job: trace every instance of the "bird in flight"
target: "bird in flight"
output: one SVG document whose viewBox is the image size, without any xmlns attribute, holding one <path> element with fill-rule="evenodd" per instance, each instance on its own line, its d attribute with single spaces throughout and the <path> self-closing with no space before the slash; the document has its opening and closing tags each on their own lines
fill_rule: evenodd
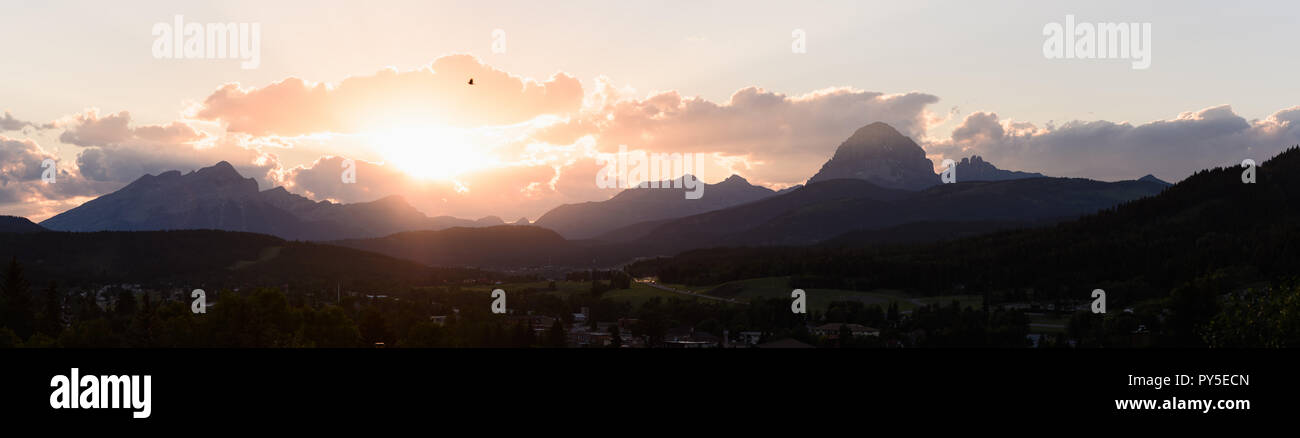
<svg viewBox="0 0 1300 438">
<path fill-rule="evenodd" d="M 474 85 L 474 81 L 473 78 L 470 78 L 468 82 L 468 85 Z"/>
</svg>

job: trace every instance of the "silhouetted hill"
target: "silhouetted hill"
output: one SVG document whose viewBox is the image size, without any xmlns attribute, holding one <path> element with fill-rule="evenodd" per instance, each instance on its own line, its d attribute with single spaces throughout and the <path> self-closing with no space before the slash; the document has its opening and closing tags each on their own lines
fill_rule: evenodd
<svg viewBox="0 0 1300 438">
<path fill-rule="evenodd" d="M 551 230 L 535 226 L 502 225 L 493 227 L 473 228 L 457 227 L 443 230 L 405 232 L 379 238 L 342 240 L 330 243 L 364 250 L 436 266 L 461 266 L 497 269 L 550 266 L 555 267 L 583 268 L 616 266 L 646 254 L 664 254 L 654 245 L 578 240 L 568 240 Z"/>
<path fill-rule="evenodd" d="M 915 196 L 914 192 L 903 190 L 883 188 L 866 181 L 854 179 L 837 179 L 809 185 L 785 194 L 738 206 L 702 214 L 661 222 L 637 241 L 641 243 L 667 245 L 675 250 L 721 245 L 736 242 L 735 235 L 756 228 L 781 217 L 803 209 L 816 211 L 833 208 L 837 205 L 856 200 L 867 202 L 887 202 Z"/>
<path fill-rule="evenodd" d="M 536 220 L 533 225 L 551 229 L 570 239 L 590 238 L 636 223 L 681 217 L 711 211 L 755 201 L 773 195 L 773 190 L 752 185 L 742 177 L 734 175 L 717 184 L 705 184 L 700 199 L 686 199 L 686 188 L 665 188 L 670 182 L 661 182 L 660 188 L 632 188 L 624 190 L 609 200 L 576 204 L 565 204 L 548 211 Z M 673 187 L 681 187 L 678 181 Z"/>
<path fill-rule="evenodd" d="M 0 216 L 0 233 L 27 233 L 48 231 L 47 229 L 38 225 L 23 217 L 11 216 Z"/>
<path fill-rule="evenodd" d="M 852 231 L 822 242 L 818 246 L 835 248 L 842 247 L 859 247 L 871 245 L 883 245 L 937 242 L 977 236 L 1007 230 L 1050 225 L 1054 222 L 979 221 L 975 222 L 961 221 L 942 222 L 930 221 L 921 221 L 886 228 Z"/>
<path fill-rule="evenodd" d="M 185 230 L 181 231 L 7 233 L 0 234 L 0 259 L 18 258 L 35 286 L 53 280 L 62 285 L 96 285 L 122 283 L 161 285 L 183 288 L 296 285 L 302 287 L 333 287 L 339 282 L 348 287 L 394 287 L 435 284 L 441 281 L 476 277 L 484 274 L 470 271 L 431 268 L 416 263 L 355 249 L 314 243 L 287 241 L 270 235 L 212 230 Z"/>
</svg>

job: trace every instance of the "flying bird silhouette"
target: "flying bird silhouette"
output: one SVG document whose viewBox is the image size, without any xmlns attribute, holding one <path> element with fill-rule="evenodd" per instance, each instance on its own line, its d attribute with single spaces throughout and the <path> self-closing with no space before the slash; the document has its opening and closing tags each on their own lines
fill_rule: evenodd
<svg viewBox="0 0 1300 438">
<path fill-rule="evenodd" d="M 473 78 L 470 78 L 468 82 L 468 85 L 474 85 L 474 81 Z"/>
</svg>

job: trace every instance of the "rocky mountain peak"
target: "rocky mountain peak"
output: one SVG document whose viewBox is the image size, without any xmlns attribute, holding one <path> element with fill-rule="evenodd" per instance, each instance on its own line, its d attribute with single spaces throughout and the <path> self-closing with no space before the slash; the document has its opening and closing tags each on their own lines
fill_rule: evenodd
<svg viewBox="0 0 1300 438">
<path fill-rule="evenodd" d="M 933 164 L 925 155 L 925 151 L 911 139 L 905 136 L 889 125 L 881 122 L 875 122 L 859 128 L 837 148 L 834 155 L 807 183 L 813 183 L 833 179 L 849 178 L 866 180 L 882 187 L 918 190 L 940 183 L 938 176 L 933 170 Z"/>
</svg>

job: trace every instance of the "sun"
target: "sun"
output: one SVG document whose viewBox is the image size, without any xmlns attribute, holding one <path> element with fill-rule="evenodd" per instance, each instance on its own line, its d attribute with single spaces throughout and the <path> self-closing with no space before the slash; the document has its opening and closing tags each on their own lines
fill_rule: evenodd
<svg viewBox="0 0 1300 438">
<path fill-rule="evenodd" d="M 476 143 L 466 130 L 446 127 L 426 126 L 418 127 L 397 128 L 378 132 L 371 135 L 373 144 L 386 163 L 392 165 L 411 176 L 423 179 L 436 180 L 450 180 L 457 176 L 467 172 L 488 167 L 491 163 L 490 157 L 483 152 L 483 146 Z"/>
</svg>

